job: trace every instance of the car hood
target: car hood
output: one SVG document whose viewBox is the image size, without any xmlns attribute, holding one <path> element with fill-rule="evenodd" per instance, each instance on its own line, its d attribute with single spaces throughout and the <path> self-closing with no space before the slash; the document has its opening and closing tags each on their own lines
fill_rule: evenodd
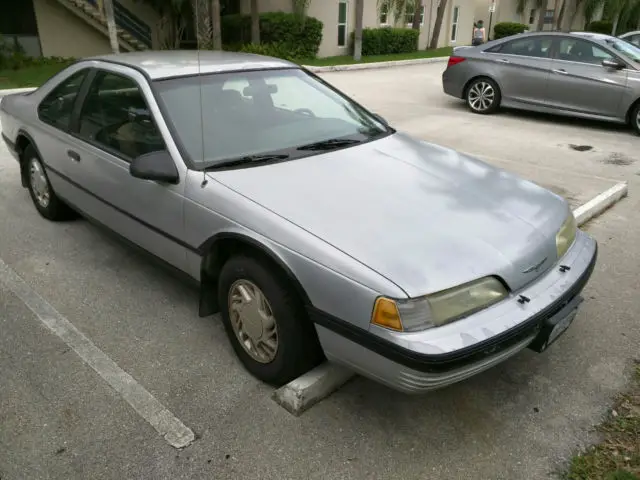
<svg viewBox="0 0 640 480">
<path fill-rule="evenodd" d="M 387 278 L 413 297 L 445 289 L 488 275 L 497 275 L 513 290 L 519 289 L 547 270 L 556 260 L 555 234 L 568 214 L 568 205 L 562 198 L 536 185 L 480 161 L 439 146 L 415 140 L 403 134 L 396 133 L 387 137 L 353 147 L 277 164 L 210 173 L 221 183 L 311 233 Z"/>
</svg>

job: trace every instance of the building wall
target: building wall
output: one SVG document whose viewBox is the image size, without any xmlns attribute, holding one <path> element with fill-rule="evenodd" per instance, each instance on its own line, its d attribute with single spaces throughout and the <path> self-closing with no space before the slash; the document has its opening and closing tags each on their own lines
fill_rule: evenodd
<svg viewBox="0 0 640 480">
<path fill-rule="evenodd" d="M 111 53 L 108 37 L 69 11 L 55 0 L 34 0 L 34 7 L 43 56 L 81 57 Z"/>
</svg>

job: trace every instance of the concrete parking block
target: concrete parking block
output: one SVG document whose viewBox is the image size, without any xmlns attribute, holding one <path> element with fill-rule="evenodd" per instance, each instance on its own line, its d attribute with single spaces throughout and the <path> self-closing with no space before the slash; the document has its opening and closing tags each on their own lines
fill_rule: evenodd
<svg viewBox="0 0 640 480">
<path fill-rule="evenodd" d="M 628 186 L 627 182 L 620 182 L 583 205 L 574 210 L 574 214 L 576 218 L 578 225 L 582 225 L 605 211 L 618 201 L 627 196 L 628 192 Z"/>
</svg>

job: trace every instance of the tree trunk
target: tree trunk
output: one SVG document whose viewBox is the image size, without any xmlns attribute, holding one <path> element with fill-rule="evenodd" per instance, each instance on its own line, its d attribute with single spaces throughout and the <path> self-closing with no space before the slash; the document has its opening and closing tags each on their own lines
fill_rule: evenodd
<svg viewBox="0 0 640 480">
<path fill-rule="evenodd" d="M 617 27 L 619 22 L 620 17 L 620 13 L 617 13 L 615 16 L 613 23 L 612 29 L 611 36 L 616 36 Z"/>
<path fill-rule="evenodd" d="M 563 31 L 562 24 L 564 17 L 566 6 L 568 0 L 563 0 L 560 7 L 557 18 L 556 29 L 557 30 Z"/>
<path fill-rule="evenodd" d="M 429 48 L 433 49 L 437 48 L 441 28 L 443 19 L 447 4 L 447 0 L 440 0 L 437 9 L 436 18 L 434 23 L 434 27 L 431 40 L 429 46 Z"/>
<path fill-rule="evenodd" d="M 420 16 L 422 9 L 422 5 L 423 5 L 421 1 L 415 1 L 414 12 L 414 14 L 412 24 L 412 29 L 416 30 L 420 30 Z"/>
<path fill-rule="evenodd" d="M 220 4 L 220 0 L 211 0 L 211 14 L 212 36 L 212 45 L 214 50 L 222 50 L 221 25 Z"/>
<path fill-rule="evenodd" d="M 114 16 L 114 10 L 112 0 L 103 0 L 104 14 L 106 18 L 107 26 L 109 35 L 111 50 L 112 48 L 113 53 L 119 53 L 119 43 L 117 29 Z"/>
<path fill-rule="evenodd" d="M 258 6 L 258 0 L 251 0 L 251 42 L 254 44 L 260 44 L 260 20 Z"/>
<path fill-rule="evenodd" d="M 361 61 L 362 51 L 362 40 L 363 20 L 364 4 L 364 0 L 356 0 L 355 7 L 356 11 L 354 39 L 354 61 Z"/>
<path fill-rule="evenodd" d="M 192 0 L 192 9 L 194 17 L 194 24 L 198 49 L 211 49 L 212 45 L 212 34 L 210 6 L 208 0 Z"/>
<path fill-rule="evenodd" d="M 554 2 L 554 6 L 552 24 L 552 30 L 558 29 L 557 24 L 559 17 L 560 4 L 560 0 L 555 0 Z"/>
<path fill-rule="evenodd" d="M 537 24 L 537 31 L 543 31 L 544 27 L 544 23 L 546 11 L 546 8 L 543 6 L 537 9 L 539 10 L 539 14 Z"/>
</svg>

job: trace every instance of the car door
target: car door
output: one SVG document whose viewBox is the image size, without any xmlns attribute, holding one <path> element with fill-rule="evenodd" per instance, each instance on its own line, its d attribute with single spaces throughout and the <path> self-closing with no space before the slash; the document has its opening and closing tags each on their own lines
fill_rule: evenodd
<svg viewBox="0 0 640 480">
<path fill-rule="evenodd" d="M 67 161 L 74 188 L 69 200 L 88 216 L 179 269 L 186 270 L 186 251 L 184 242 L 183 210 L 184 174 L 177 185 L 172 185 L 133 177 L 129 170 L 131 161 L 138 156 L 157 151 L 167 150 L 166 142 L 158 126 L 157 118 L 149 107 L 150 99 L 143 91 L 140 83 L 130 76 L 118 71 L 98 70 L 75 115 L 72 127 L 73 140 L 68 149 Z"/>
<path fill-rule="evenodd" d="M 499 45 L 486 51 L 492 62 L 492 66 L 495 71 L 495 77 L 500 85 L 503 100 L 531 104 L 544 105 L 546 97 L 547 82 L 551 67 L 551 55 L 552 37 L 535 35 L 519 38 Z"/>
<path fill-rule="evenodd" d="M 602 61 L 606 59 L 613 60 L 620 60 L 613 53 L 593 42 L 576 36 L 558 38 L 548 84 L 548 96 L 550 105 L 555 108 L 571 112 L 611 117 L 616 117 L 627 85 L 627 72 L 624 68 L 619 70 L 602 66 Z"/>
</svg>

